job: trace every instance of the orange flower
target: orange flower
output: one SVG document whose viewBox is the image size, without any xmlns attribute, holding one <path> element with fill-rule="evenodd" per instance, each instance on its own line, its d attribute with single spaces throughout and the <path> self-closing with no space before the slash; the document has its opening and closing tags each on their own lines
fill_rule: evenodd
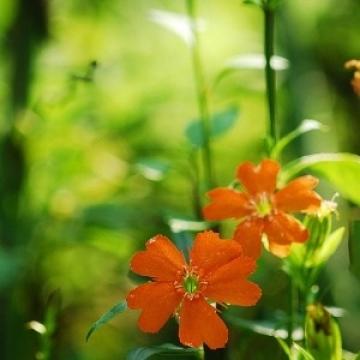
<svg viewBox="0 0 360 360">
<path fill-rule="evenodd" d="M 309 213 L 317 210 L 322 202 L 320 196 L 313 190 L 318 183 L 317 179 L 311 176 L 302 176 L 292 181 L 281 190 L 276 191 L 276 181 L 280 166 L 276 161 L 268 159 L 262 161 L 258 167 L 249 162 L 245 162 L 238 167 L 237 177 L 244 187 L 244 191 L 240 192 L 229 188 L 216 188 L 208 193 L 212 202 L 204 208 L 204 217 L 209 220 L 220 220 L 230 218 L 236 218 L 241 220 L 234 234 L 234 239 L 242 245 L 245 254 L 254 258 L 259 258 L 261 251 L 261 239 L 263 234 L 267 235 L 269 250 L 280 258 L 289 255 L 291 243 L 304 243 L 308 237 L 308 232 L 302 224 L 288 213 L 301 212 Z"/>
<path fill-rule="evenodd" d="M 351 82 L 353 88 L 355 93 L 359 96 L 360 96 L 360 60 L 350 60 L 345 63 L 345 68 L 351 70 L 355 70 L 353 78 Z"/>
<path fill-rule="evenodd" d="M 182 344 L 193 347 L 198 347 L 205 343 L 209 348 L 214 349 L 224 347 L 228 339 L 228 330 L 222 319 L 217 315 L 215 307 L 211 306 L 207 301 L 245 306 L 250 306 L 255 304 L 261 296 L 261 290 L 257 285 L 246 280 L 247 276 L 255 270 L 255 261 L 243 255 L 241 247 L 237 242 L 230 240 L 221 240 L 217 234 L 211 231 L 197 234 L 190 256 L 190 263 L 187 264 L 182 254 L 166 236 L 158 235 L 147 242 L 145 250 L 135 254 L 131 262 L 131 270 L 138 274 L 149 277 L 153 280 L 134 289 L 127 295 L 127 302 L 130 309 L 142 309 L 138 324 L 141 330 L 145 332 L 156 333 L 174 313 L 179 317 L 179 337 Z"/>
</svg>

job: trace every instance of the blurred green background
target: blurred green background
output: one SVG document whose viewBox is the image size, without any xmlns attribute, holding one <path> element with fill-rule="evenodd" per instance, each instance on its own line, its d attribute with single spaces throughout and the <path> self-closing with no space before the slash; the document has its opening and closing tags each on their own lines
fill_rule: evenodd
<svg viewBox="0 0 360 360">
<path fill-rule="evenodd" d="M 130 256 L 157 232 L 171 236 L 169 218 L 193 218 L 191 171 L 193 152 L 184 134 L 187 124 L 198 115 L 191 61 L 188 46 L 177 36 L 150 20 L 151 11 L 155 9 L 185 13 L 185 3 L 181 0 L 2 0 L 0 4 L 0 255 L 0 359 L 41 359 L 41 352 L 52 346 L 50 359 L 124 359 L 128 351 L 137 346 L 177 341 L 177 326 L 173 321 L 157 335 L 148 336 L 140 333 L 136 326 L 137 312 L 126 312 L 94 335 L 87 344 L 84 339 L 88 328 L 104 311 L 123 298 L 134 283 L 127 273 Z M 360 58 L 360 2 L 356 0 L 325 0 L 317 1 L 285 0 L 277 19 L 277 54 L 289 59 L 290 69 L 278 73 L 278 111 L 283 135 L 305 118 L 316 119 L 329 126 L 329 132 L 310 134 L 293 146 L 286 160 L 302 154 L 323 151 L 349 151 L 360 154 L 360 101 L 353 93 L 350 85 L 351 73 L 344 70 L 343 64 L 350 58 Z M 210 93 L 211 112 L 236 107 L 240 110 L 235 126 L 214 143 L 214 160 L 218 184 L 225 185 L 231 182 L 237 164 L 246 159 L 257 161 L 261 158 L 267 118 L 265 105 L 263 71 L 254 69 L 241 69 L 222 79 Z M 201 37 L 202 56 L 207 80 L 211 85 L 231 57 L 262 52 L 262 14 L 257 7 L 243 5 L 241 0 L 199 0 L 199 14 L 206 22 Z M 340 320 L 346 350 L 358 351 L 360 346 L 360 286 L 348 271 L 347 245 L 345 241 L 340 249 L 327 265 L 322 281 L 323 300 L 325 304 L 346 308 L 346 313 Z M 280 269 L 280 262 L 268 255 L 261 260 L 255 279 L 263 289 L 264 296 L 257 307 L 240 311 L 242 317 L 261 318 L 273 312 L 287 309 L 287 279 Z M 270 350 L 280 360 L 283 353 L 274 339 L 254 334 L 233 326 L 231 340 L 231 359 L 266 359 Z M 341 222 L 346 223 L 358 211 L 340 198 Z M 28 328 L 31 320 L 53 328 L 49 339 Z M 331 197 L 335 190 L 325 183 L 320 190 L 324 196 Z"/>
</svg>

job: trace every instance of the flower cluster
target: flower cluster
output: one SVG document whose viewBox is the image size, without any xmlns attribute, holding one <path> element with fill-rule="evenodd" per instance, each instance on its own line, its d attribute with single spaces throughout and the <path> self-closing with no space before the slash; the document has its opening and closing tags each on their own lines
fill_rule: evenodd
<svg viewBox="0 0 360 360">
<path fill-rule="evenodd" d="M 310 213 L 318 210 L 321 204 L 321 197 L 313 190 L 318 182 L 316 178 L 309 176 L 299 177 L 277 191 L 277 176 L 281 167 L 275 160 L 263 160 L 258 167 L 247 161 L 238 167 L 236 177 L 243 186 L 242 192 L 231 188 L 217 188 L 209 192 L 211 202 L 204 209 L 204 217 L 209 220 L 220 220 L 230 218 L 238 219 L 239 223 L 232 240 L 222 240 L 217 233 L 210 231 L 199 233 L 196 237 L 187 263 L 183 255 L 167 237 L 159 234 L 147 242 L 145 251 L 137 252 L 131 260 L 131 268 L 134 273 L 151 278 L 149 282 L 135 288 L 126 296 L 129 308 L 142 310 L 138 323 L 141 330 L 152 333 L 159 331 L 171 316 L 175 315 L 179 323 L 179 339 L 182 344 L 193 347 L 197 347 L 205 344 L 212 349 L 224 347 L 228 339 L 228 330 L 222 319 L 218 316 L 216 304 L 246 306 L 255 305 L 261 296 L 260 288 L 246 278 L 255 271 L 256 259 L 261 255 L 261 238 L 266 237 L 270 252 L 280 257 L 288 255 L 292 243 L 304 243 L 308 237 L 308 231 L 292 214 L 297 212 Z"/>
</svg>

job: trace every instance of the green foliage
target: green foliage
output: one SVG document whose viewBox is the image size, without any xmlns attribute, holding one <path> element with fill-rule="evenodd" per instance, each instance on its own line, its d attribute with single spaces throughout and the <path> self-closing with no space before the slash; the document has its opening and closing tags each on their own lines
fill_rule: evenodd
<svg viewBox="0 0 360 360">
<path fill-rule="evenodd" d="M 310 234 L 309 238 L 305 244 L 293 244 L 290 256 L 284 260 L 283 269 L 292 276 L 297 285 L 305 294 L 311 286 L 315 283 L 321 270 L 328 260 L 336 251 L 344 237 L 345 227 L 340 227 L 332 232 L 332 215 L 330 214 L 322 218 L 317 215 L 307 217 L 304 222 L 308 229 Z"/>
<path fill-rule="evenodd" d="M 313 131 L 325 131 L 327 128 L 320 122 L 316 120 L 309 119 L 305 119 L 297 128 L 286 135 L 279 140 L 273 148 L 271 154 L 271 158 L 278 159 L 285 148 L 294 140 L 298 137 L 306 133 Z"/>
<path fill-rule="evenodd" d="M 275 337 L 281 339 L 288 339 L 288 331 L 284 326 L 283 321 L 279 321 L 278 319 L 254 320 L 243 319 L 243 318 L 234 315 L 230 312 L 225 312 L 224 317 L 230 324 L 241 329 L 245 329 L 258 334 L 266 336 Z M 302 340 L 303 336 L 301 329 L 299 328 L 293 330 L 293 337 L 297 340 Z"/>
<path fill-rule="evenodd" d="M 243 0 L 243 3 L 246 4 L 251 4 L 256 5 L 263 8 L 267 8 L 274 9 L 278 7 L 284 0 Z"/>
<path fill-rule="evenodd" d="M 292 343 L 291 348 L 283 339 L 279 338 L 276 338 L 279 343 L 280 347 L 283 349 L 289 360 L 316 360 L 308 351 L 298 344 L 294 342 Z"/>
<path fill-rule="evenodd" d="M 338 324 L 331 316 L 329 312 L 320 304 L 315 304 L 308 307 L 305 326 L 305 334 L 306 346 L 308 350 L 313 356 L 314 359 L 319 360 L 342 360 L 342 341 L 340 329 Z"/>
<path fill-rule="evenodd" d="M 179 359 L 189 360 L 192 359 L 200 359 L 200 351 L 197 349 L 180 347 L 172 344 L 164 344 L 159 346 L 143 347 L 137 348 L 131 351 L 127 356 L 126 360 L 141 360 L 154 359 L 159 357 L 163 359 L 163 358 L 174 359 L 172 358 Z"/>
<path fill-rule="evenodd" d="M 345 231 L 345 227 L 340 227 L 333 232 L 328 235 L 321 246 L 317 249 L 309 260 L 309 262 L 305 265 L 313 267 L 318 267 L 324 265 L 328 260 L 336 251 L 340 244 L 344 238 Z"/>
<path fill-rule="evenodd" d="M 114 306 L 100 317 L 90 328 L 86 335 L 86 341 L 88 341 L 91 335 L 100 328 L 115 317 L 117 315 L 122 313 L 127 310 L 127 304 L 125 300 L 124 300 Z"/>
<path fill-rule="evenodd" d="M 201 29 L 200 23 L 192 21 L 188 16 L 177 13 L 162 10 L 154 9 L 150 11 L 149 16 L 151 20 L 161 26 L 165 29 L 177 35 L 181 39 L 188 45 L 191 46 L 194 42 L 194 37 L 192 29 L 195 25 L 196 26 Z"/>
<path fill-rule="evenodd" d="M 349 238 L 349 248 L 350 268 L 351 272 L 357 277 L 360 282 L 360 220 L 356 220 L 351 223 Z"/>
<path fill-rule="evenodd" d="M 216 138 L 224 134 L 228 131 L 234 126 L 239 114 L 238 108 L 231 107 L 221 112 L 215 113 L 211 118 L 210 129 L 211 127 L 211 138 Z M 187 127 L 185 131 L 186 136 L 189 141 L 193 147 L 197 148 L 201 148 L 204 144 L 204 137 L 202 123 L 200 120 L 195 120 L 190 123 Z"/>
<path fill-rule="evenodd" d="M 320 154 L 308 155 L 295 160 L 285 166 L 282 171 L 281 176 L 281 182 L 285 183 L 305 170 L 313 172 L 320 175 L 332 183 L 342 196 L 355 203 L 360 205 L 360 188 L 358 185 L 358 180 L 360 177 L 360 156 L 347 153 L 318 153 Z"/>
<path fill-rule="evenodd" d="M 137 162 L 136 167 L 139 172 L 147 179 L 153 181 L 161 181 L 165 176 L 169 170 L 170 166 L 166 161 L 162 161 L 157 159 L 148 158 L 146 159 L 141 159 Z"/>
<path fill-rule="evenodd" d="M 231 58 L 225 63 L 225 67 L 219 72 L 215 79 L 214 83 L 214 87 L 218 85 L 223 79 L 240 71 L 247 70 L 264 70 L 266 65 L 265 56 L 262 54 L 241 54 Z M 283 57 L 274 55 L 271 59 L 271 66 L 273 70 L 278 71 L 282 71 L 288 69 L 289 65 L 289 61 Z"/>
</svg>

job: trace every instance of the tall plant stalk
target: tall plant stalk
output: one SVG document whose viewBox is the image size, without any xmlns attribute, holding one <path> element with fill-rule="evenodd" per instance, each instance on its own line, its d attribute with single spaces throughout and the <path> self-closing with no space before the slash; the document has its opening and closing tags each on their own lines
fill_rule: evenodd
<svg viewBox="0 0 360 360">
<path fill-rule="evenodd" d="M 263 11 L 264 13 L 264 51 L 266 64 L 265 67 L 266 89 L 267 102 L 268 110 L 268 115 L 269 121 L 268 132 L 272 140 L 272 143 L 275 144 L 277 140 L 276 115 L 276 79 L 275 72 L 271 65 L 271 60 L 274 54 L 274 41 L 275 19 L 275 11 L 268 5 L 264 5 Z"/>
<path fill-rule="evenodd" d="M 191 24 L 192 38 L 193 40 L 190 47 L 191 49 L 191 54 L 196 91 L 199 113 L 201 121 L 203 138 L 202 157 L 204 180 L 207 189 L 211 188 L 215 185 L 213 164 L 212 161 L 211 136 L 211 125 L 210 120 L 211 120 L 208 101 L 207 89 L 201 56 L 198 28 L 196 25 L 196 0 L 186 0 L 187 11 Z"/>
<path fill-rule="evenodd" d="M 275 20 L 276 11 L 269 1 L 263 5 L 264 23 L 264 44 L 265 66 L 266 94 L 268 113 L 268 134 L 271 140 L 271 146 L 269 150 L 276 144 L 278 138 L 277 129 L 276 106 L 276 74 L 271 65 L 271 60 L 274 55 Z M 297 305 L 297 290 L 291 275 L 289 278 L 289 284 L 288 319 L 288 343 L 291 344 L 293 340 L 292 336 L 296 321 Z"/>
<path fill-rule="evenodd" d="M 211 137 L 211 120 L 206 82 L 205 79 L 203 65 L 201 57 L 200 44 L 198 29 L 196 21 L 197 20 L 196 7 L 196 0 L 186 0 L 187 12 L 189 17 L 192 34 L 191 54 L 198 106 L 202 129 L 203 140 L 202 153 L 202 159 L 203 177 L 207 190 L 215 186 L 214 172 L 212 160 Z M 211 350 L 204 344 L 204 360 L 223 360 L 226 356 L 226 349 Z"/>
</svg>

